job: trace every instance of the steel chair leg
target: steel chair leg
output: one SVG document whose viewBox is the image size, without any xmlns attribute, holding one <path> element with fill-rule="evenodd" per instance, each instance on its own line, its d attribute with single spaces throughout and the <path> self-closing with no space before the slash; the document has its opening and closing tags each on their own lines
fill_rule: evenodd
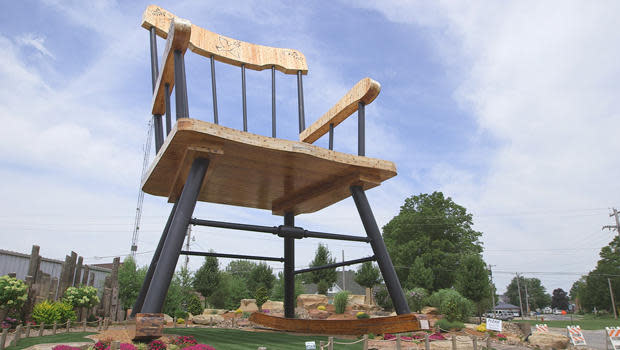
<svg viewBox="0 0 620 350">
<path fill-rule="evenodd" d="M 356 206 L 366 232 L 371 241 L 370 243 L 377 260 L 378 264 L 386 285 L 389 294 L 393 302 L 397 314 L 409 314 L 410 310 L 405 298 L 404 293 L 390 257 L 371 209 L 364 191 L 361 186 L 351 186 L 350 189 Z"/>
<path fill-rule="evenodd" d="M 209 159 L 205 158 L 198 158 L 193 161 L 188 177 L 181 194 L 169 228 L 169 231 L 164 243 L 147 292 L 142 309 L 142 313 L 157 313 L 161 312 L 169 286 L 171 282 L 185 237 L 187 228 L 194 210 L 195 206 L 209 163 Z"/>
</svg>

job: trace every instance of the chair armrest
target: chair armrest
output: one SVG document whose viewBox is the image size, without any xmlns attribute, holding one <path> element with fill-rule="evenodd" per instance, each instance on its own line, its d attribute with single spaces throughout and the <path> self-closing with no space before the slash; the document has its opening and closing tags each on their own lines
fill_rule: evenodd
<svg viewBox="0 0 620 350">
<path fill-rule="evenodd" d="M 381 87 L 378 82 L 370 78 L 365 78 L 361 80 L 326 113 L 320 118 L 301 133 L 300 134 L 300 141 L 308 143 L 312 143 L 328 132 L 331 123 L 334 127 L 344 121 L 345 119 L 358 110 L 358 103 L 362 102 L 366 105 L 371 103 L 379 94 Z"/>
</svg>

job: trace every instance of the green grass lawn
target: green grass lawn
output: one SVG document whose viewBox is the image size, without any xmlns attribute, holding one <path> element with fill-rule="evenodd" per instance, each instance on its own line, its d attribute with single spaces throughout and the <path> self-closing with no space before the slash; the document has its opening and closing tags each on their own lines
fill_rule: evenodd
<svg viewBox="0 0 620 350">
<path fill-rule="evenodd" d="M 96 333 L 90 332 L 77 332 L 75 333 L 61 333 L 54 335 L 49 335 L 40 337 L 36 337 L 24 338 L 19 341 L 17 346 L 12 346 L 4 348 L 10 350 L 14 350 L 23 349 L 37 344 L 54 343 L 84 342 L 93 342 L 92 340 L 84 337 Z"/>
<path fill-rule="evenodd" d="M 529 322 L 533 326 L 537 323 L 541 323 L 546 324 L 550 327 L 560 328 L 564 328 L 569 325 L 579 325 L 581 329 L 588 330 L 602 330 L 606 327 L 620 327 L 620 320 L 614 320 L 613 317 L 609 318 L 604 318 L 584 317 L 578 320 L 576 316 L 572 321 L 557 321 L 549 320 L 551 321 L 521 320 L 513 320 L 513 322 Z"/>
<path fill-rule="evenodd" d="M 260 346 L 264 346 L 268 349 L 286 350 L 303 349 L 306 341 L 315 341 L 318 350 L 320 340 L 327 342 L 327 337 L 323 336 L 310 336 L 294 335 L 285 333 L 263 332 L 253 332 L 230 329 L 204 328 L 179 328 L 175 329 L 165 329 L 165 334 L 189 335 L 194 336 L 199 343 L 208 344 L 216 348 L 216 350 L 240 350 L 255 349 Z M 352 345 L 335 345 L 333 349 L 350 350 L 362 349 L 362 342 Z M 342 342 L 351 342 L 354 340 L 336 340 Z"/>
</svg>

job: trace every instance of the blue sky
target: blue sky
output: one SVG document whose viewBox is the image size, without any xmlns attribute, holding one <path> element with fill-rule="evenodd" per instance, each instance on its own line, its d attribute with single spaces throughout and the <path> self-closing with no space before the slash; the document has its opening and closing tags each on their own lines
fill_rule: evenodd
<svg viewBox="0 0 620 350">
<path fill-rule="evenodd" d="M 163 1 L 156 4 L 205 28 L 230 37 L 263 45 L 296 48 L 306 55 L 310 72 L 304 79 L 307 123 L 315 121 L 360 79 L 369 76 L 383 84 L 380 96 L 367 109 L 367 156 L 395 161 L 400 175 L 368 193 L 380 226 L 396 214 L 405 197 L 439 189 L 472 212 L 477 229 L 483 232 L 484 258 L 494 266 L 496 285 L 502 292 L 515 272 L 541 279 L 549 291 L 558 287 L 568 290 L 574 280 L 594 267 L 600 247 L 607 244 L 615 234 L 599 228 L 612 223 L 607 209 L 618 205 L 620 167 L 616 155 L 620 141 L 617 135 L 620 53 L 614 15 L 619 11 L 617 2 L 463 2 L 335 1 L 330 3 L 281 1 L 257 4 L 249 1 L 207 2 Z M 46 1 L 6 2 L 0 15 L 0 123 L 4 131 L 0 144 L 1 197 L 0 234 L 2 248 L 27 253 L 32 244 L 40 244 L 42 256 L 60 258 L 73 249 L 94 264 L 129 251 L 150 101 L 149 33 L 138 25 L 148 2 Z M 281 256 L 282 243 L 278 238 L 196 227 L 192 249 Z M 346 200 L 321 212 L 297 217 L 297 224 L 312 229 L 351 234 L 364 232 L 351 199 Z M 186 57 L 191 117 L 212 120 L 209 62 L 191 52 Z M 270 72 L 248 72 L 249 131 L 267 136 L 270 132 Z M 240 76 L 238 68 L 217 64 L 220 121 L 224 126 L 241 127 Z M 147 264 L 170 208 L 163 198 L 145 197 L 137 262 Z M 278 74 L 278 137 L 297 139 L 295 77 Z M 196 217 L 271 225 L 279 225 L 282 218 L 270 216 L 270 212 L 199 203 Z M 335 149 L 345 152 L 356 153 L 356 121 L 353 117 L 336 128 Z M 370 248 L 352 243 L 327 242 L 336 257 L 357 258 L 370 254 Z M 319 241 L 304 240 L 298 243 L 296 267 L 307 266 Z M 197 269 L 202 259 L 192 258 L 189 265 Z"/>
</svg>

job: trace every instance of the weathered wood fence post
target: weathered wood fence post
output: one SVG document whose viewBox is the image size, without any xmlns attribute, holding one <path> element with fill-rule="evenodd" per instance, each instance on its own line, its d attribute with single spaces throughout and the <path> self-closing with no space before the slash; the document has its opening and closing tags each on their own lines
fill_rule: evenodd
<svg viewBox="0 0 620 350">
<path fill-rule="evenodd" d="M 401 340 L 401 336 L 402 335 L 398 334 L 396 336 L 396 350 L 401 350 L 402 348 Z"/>
<path fill-rule="evenodd" d="M 120 341 L 112 341 L 111 343 L 110 350 L 119 350 L 120 348 Z"/>
<path fill-rule="evenodd" d="M 363 336 L 363 350 L 368 350 L 368 336 L 369 335 L 365 334 Z"/>
<path fill-rule="evenodd" d="M 44 322 L 43 321 L 40 325 L 38 335 L 39 337 L 43 336 L 43 334 L 45 326 Z"/>
<path fill-rule="evenodd" d="M 457 348 L 457 344 L 456 342 L 457 340 L 455 335 L 452 335 L 452 339 L 451 337 L 452 343 L 452 350 L 456 350 Z"/>
<path fill-rule="evenodd" d="M 55 320 L 53 324 L 52 334 L 55 335 L 56 335 L 57 331 L 57 324 Z"/>
<path fill-rule="evenodd" d="M 490 335 L 488 338 L 487 336 L 486 343 L 486 348 L 487 350 L 491 350 L 491 340 Z"/>
<path fill-rule="evenodd" d="M 22 330 L 22 326 L 18 324 L 15 330 L 14 337 L 12 344 L 12 345 L 17 346 L 20 339 Z"/>
<path fill-rule="evenodd" d="M 82 329 L 83 332 L 86 332 L 87 321 L 85 320 L 81 321 L 83 322 Z"/>
<path fill-rule="evenodd" d="M 427 334 L 426 332 L 424 338 L 425 350 L 430 350 L 430 344 L 428 332 Z"/>
<path fill-rule="evenodd" d="M 473 350 L 477 350 L 477 338 L 476 336 L 472 336 Z"/>
</svg>

